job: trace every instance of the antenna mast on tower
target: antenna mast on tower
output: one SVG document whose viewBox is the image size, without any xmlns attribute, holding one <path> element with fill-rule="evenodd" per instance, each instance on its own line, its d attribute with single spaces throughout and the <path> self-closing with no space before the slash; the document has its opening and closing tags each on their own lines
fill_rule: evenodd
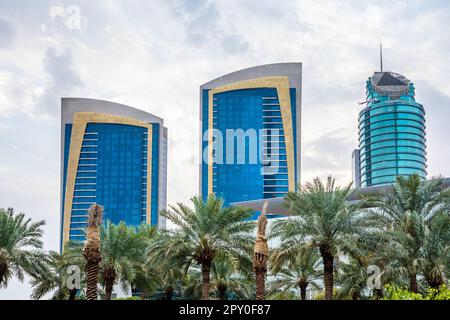
<svg viewBox="0 0 450 320">
<path fill-rule="evenodd" d="M 383 56 L 382 47 L 382 43 L 380 43 L 380 67 L 382 73 L 383 71 Z"/>
</svg>

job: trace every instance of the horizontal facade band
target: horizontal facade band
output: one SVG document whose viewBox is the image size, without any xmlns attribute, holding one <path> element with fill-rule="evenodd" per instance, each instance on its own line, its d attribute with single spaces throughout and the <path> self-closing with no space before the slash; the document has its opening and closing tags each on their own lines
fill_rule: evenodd
<svg viewBox="0 0 450 320">
<path fill-rule="evenodd" d="M 413 133 L 403 132 L 398 132 L 394 134 L 398 134 L 400 133 L 412 135 L 411 137 L 407 138 L 388 138 L 370 142 L 369 144 L 366 144 L 366 141 L 374 138 L 375 136 L 365 139 L 359 143 L 360 149 L 362 149 L 371 145 L 375 143 L 385 142 L 390 141 L 407 141 L 418 142 L 422 144 L 425 148 L 426 139 L 420 136 Z M 384 134 L 379 134 L 382 135 Z"/>
<path fill-rule="evenodd" d="M 285 194 L 288 192 L 282 191 L 265 191 L 262 193 L 267 194 Z"/>
<path fill-rule="evenodd" d="M 397 117 L 390 119 L 391 118 L 382 119 L 378 119 L 374 120 L 375 117 L 379 117 L 387 114 L 378 114 L 376 115 L 375 115 L 370 118 L 363 119 L 358 125 L 358 131 L 360 131 L 366 127 L 370 125 L 373 125 L 381 122 L 388 121 L 414 121 L 418 123 L 421 125 L 426 126 L 425 124 L 426 122 L 424 117 L 420 115 L 416 114 L 411 114 L 409 115 L 414 115 L 418 117 L 420 119 L 417 119 Z M 391 113 L 394 114 L 398 114 L 396 113 Z"/>
<path fill-rule="evenodd" d="M 401 154 L 417 156 L 421 157 L 426 158 L 426 153 L 425 149 L 420 148 L 412 146 L 388 146 L 384 147 L 380 147 L 373 149 L 366 147 L 360 149 L 360 158 L 362 162 L 366 158 L 371 158 L 385 155 L 394 154 Z M 397 148 L 409 148 L 416 150 L 412 150 L 398 149 Z M 389 148 L 395 148 L 397 150 L 389 149 Z M 382 150 L 386 148 L 388 150 Z"/>
<path fill-rule="evenodd" d="M 406 159 L 398 159 L 394 160 L 385 160 L 374 162 L 369 164 L 365 164 L 365 165 L 361 167 L 361 172 L 367 173 L 372 171 L 388 169 L 397 168 L 405 166 L 404 164 L 399 165 L 398 163 L 401 162 L 411 162 L 412 164 L 407 166 L 409 166 L 415 168 L 417 168 L 423 170 L 427 168 L 425 161 L 421 161 Z M 386 165 L 384 166 L 377 166 L 382 163 Z M 372 168 L 371 170 L 367 171 L 365 170 L 368 168 Z M 396 162 L 393 165 L 392 162 Z M 372 167 L 375 166 L 375 168 Z"/>
<path fill-rule="evenodd" d="M 396 176 L 394 175 L 384 175 L 382 176 L 377 176 L 361 180 L 361 184 L 363 187 L 368 186 L 368 182 L 372 180 L 384 178 L 391 178 L 388 180 L 386 180 L 382 182 L 371 182 L 371 186 L 379 185 L 388 183 L 395 182 L 396 178 Z M 404 176 L 410 176 L 414 173 L 409 173 L 411 174 L 401 174 Z M 426 178 L 426 175 L 422 175 L 421 178 Z"/>
<path fill-rule="evenodd" d="M 359 130 L 359 135 L 361 135 L 369 133 L 375 130 L 382 129 L 390 128 L 395 127 L 393 128 L 400 127 L 404 127 L 413 128 L 425 131 L 426 127 L 426 125 L 417 121 L 413 120 L 406 120 L 412 122 L 411 124 L 405 123 L 399 123 L 387 124 L 379 126 L 371 127 L 367 132 L 366 129 L 367 128 L 374 125 L 375 124 L 368 124 L 363 127 Z M 390 121 L 395 121 L 393 120 L 384 120 L 376 123 L 378 123 L 378 124 L 383 122 Z"/>
<path fill-rule="evenodd" d="M 359 118 L 361 118 L 363 114 L 382 108 L 391 107 L 396 107 L 403 106 L 408 107 L 407 111 L 410 108 L 415 108 L 421 111 L 421 114 L 425 115 L 425 111 L 423 107 L 419 104 L 415 102 L 411 103 L 406 101 L 399 103 L 398 100 L 396 101 L 387 101 L 376 104 L 378 105 L 373 105 L 369 107 L 367 107 L 360 111 L 359 116 Z M 398 110 L 398 109 L 394 111 L 397 112 L 405 112 L 402 110 Z M 382 115 L 383 112 L 378 113 Z"/>
<path fill-rule="evenodd" d="M 288 188 L 288 185 L 265 185 L 262 187 L 266 188 L 267 187 L 271 187 L 284 188 Z"/>
<path fill-rule="evenodd" d="M 360 181 L 365 181 L 371 179 L 381 177 L 389 177 L 391 176 L 395 178 L 396 176 L 401 175 L 410 175 L 416 173 L 422 173 L 424 177 L 428 173 L 424 170 L 412 167 L 405 167 L 400 167 L 390 168 L 374 170 L 369 172 L 365 172 L 364 174 L 361 174 L 362 179 L 363 177 L 365 178 Z M 409 170 L 412 172 L 410 173 L 399 173 L 379 174 L 381 175 L 373 174 L 377 171 L 384 171 L 389 169 L 396 169 L 398 172 L 398 169 L 404 169 Z M 365 177 L 368 175 L 371 175 L 371 178 L 366 179 Z"/>
</svg>

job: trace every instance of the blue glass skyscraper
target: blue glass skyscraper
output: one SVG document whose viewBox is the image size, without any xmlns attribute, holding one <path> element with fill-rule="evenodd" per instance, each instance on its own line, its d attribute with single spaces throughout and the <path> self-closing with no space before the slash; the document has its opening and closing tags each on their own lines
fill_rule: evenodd
<svg viewBox="0 0 450 320">
<path fill-rule="evenodd" d="M 268 198 L 280 197 L 289 191 L 294 191 L 300 177 L 300 130 L 301 108 L 301 63 L 280 63 L 253 67 L 224 75 L 201 86 L 200 91 L 201 142 L 200 149 L 200 194 L 204 198 L 213 193 L 225 200 L 225 204 Z"/>
<path fill-rule="evenodd" d="M 67 240 L 84 240 L 84 229 L 87 225 L 89 207 L 96 202 L 104 207 L 104 219 L 116 224 L 122 221 L 129 225 L 138 225 L 142 223 L 165 226 L 164 218 L 159 216 L 159 211 L 166 208 L 166 194 L 167 130 L 163 125 L 163 120 L 151 114 L 120 104 L 100 100 L 73 98 L 62 98 L 61 146 L 61 248 Z"/>
<path fill-rule="evenodd" d="M 391 72 L 375 72 L 366 83 L 367 96 L 366 107 L 359 113 L 359 150 L 354 151 L 354 164 L 355 170 L 360 170 L 354 176 L 356 185 L 364 187 L 393 183 L 398 175 L 406 176 L 416 173 L 425 179 L 427 174 L 426 157 L 425 114 L 423 106 L 415 101 L 415 88 L 413 83 L 405 77 L 399 74 Z"/>
</svg>

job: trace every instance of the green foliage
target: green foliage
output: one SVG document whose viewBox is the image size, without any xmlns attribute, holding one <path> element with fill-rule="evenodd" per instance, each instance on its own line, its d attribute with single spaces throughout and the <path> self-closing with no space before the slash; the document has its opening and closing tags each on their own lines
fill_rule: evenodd
<svg viewBox="0 0 450 320">
<path fill-rule="evenodd" d="M 409 284 L 412 291 L 418 292 L 417 275 L 423 274 L 430 287 L 437 287 L 443 283 L 444 276 L 450 265 L 450 224 L 449 209 L 450 189 L 443 187 L 441 178 L 430 181 L 424 181 L 417 174 L 406 177 L 399 176 L 391 191 L 378 195 L 372 195 L 365 198 L 366 204 L 374 208 L 367 211 L 366 223 L 374 230 L 374 234 L 378 239 L 378 243 L 374 250 L 376 254 L 374 260 L 375 264 L 383 267 L 383 282 L 391 282 L 401 286 Z"/>
<path fill-rule="evenodd" d="M 138 229 L 128 226 L 123 221 L 116 226 L 108 220 L 105 225 L 102 225 L 100 229 L 101 247 L 101 251 L 102 259 L 100 263 L 100 275 L 101 280 L 106 286 L 110 280 L 114 283 L 118 280 L 125 289 L 137 276 L 137 266 L 144 261 L 143 253 L 146 248 L 146 244 L 150 230 L 146 229 Z"/>
<path fill-rule="evenodd" d="M 81 253 L 81 245 L 78 243 L 69 242 L 65 247 L 63 254 L 52 251 L 51 250 L 44 261 L 46 265 L 46 271 L 38 275 L 34 275 L 31 280 L 31 284 L 33 288 L 31 298 L 36 300 L 41 298 L 48 293 L 55 291 L 52 298 L 58 300 L 75 298 L 76 291 L 70 292 L 67 288 L 68 277 L 72 274 L 70 274 L 68 268 L 74 266 L 79 268 L 82 277 L 80 283 L 81 287 L 85 285 L 84 273 L 85 261 Z"/>
<path fill-rule="evenodd" d="M 121 300 L 124 301 L 133 300 L 131 301 L 141 300 L 141 298 L 140 297 L 132 296 L 130 297 L 119 298 L 115 298 L 112 300 L 121 301 Z"/>
<path fill-rule="evenodd" d="M 325 300 L 325 292 L 326 291 L 322 290 L 313 297 L 313 300 Z M 340 289 L 334 288 L 333 289 L 333 299 L 338 299 L 340 295 L 339 290 Z M 342 297 L 341 295 L 340 299 L 343 300 L 348 300 L 351 298 L 347 297 Z"/>
<path fill-rule="evenodd" d="M 248 268 L 249 263 L 249 257 L 252 253 L 252 247 L 254 239 L 251 233 L 255 225 L 253 221 L 245 221 L 253 214 L 251 209 L 228 206 L 224 208 L 222 199 L 216 198 L 212 193 L 205 202 L 200 196 L 192 199 L 193 209 L 181 203 L 176 206 L 170 206 L 171 210 L 161 213 L 179 228 L 175 230 L 165 230 L 152 245 L 153 254 L 151 258 L 160 263 L 164 261 L 187 271 L 193 262 L 200 266 L 209 275 L 210 269 L 215 258 L 220 257 L 227 257 L 233 264 Z"/>
<path fill-rule="evenodd" d="M 398 287 L 394 285 L 387 284 L 384 288 L 385 288 L 385 294 L 382 300 L 450 300 L 450 289 L 445 285 L 443 285 L 437 289 L 432 288 L 428 288 L 427 292 L 425 294 L 415 293 L 410 291 L 406 288 Z"/>
<path fill-rule="evenodd" d="M 213 262 L 211 270 L 211 282 L 214 293 L 219 299 L 224 300 L 231 296 L 237 299 L 252 299 L 255 291 L 254 279 L 249 275 L 252 275 L 250 256 L 248 257 L 248 261 L 243 265 L 238 263 L 236 260 L 230 259 L 226 256 L 218 256 Z"/>
<path fill-rule="evenodd" d="M 281 248 L 287 251 L 286 256 L 289 250 L 298 250 L 297 246 L 303 246 L 305 240 L 309 240 L 311 244 L 321 249 L 334 256 L 338 253 L 339 246 L 343 243 L 348 243 L 353 235 L 358 233 L 361 230 L 360 225 L 361 218 L 357 206 L 347 204 L 347 199 L 352 193 L 350 185 L 342 189 L 335 185 L 335 180 L 329 176 L 325 185 L 317 177 L 312 183 L 308 183 L 300 189 L 298 193 L 291 192 L 287 194 L 285 200 L 292 218 L 275 221 L 271 231 L 271 237 L 279 237 L 282 242 Z"/>
<path fill-rule="evenodd" d="M 285 200 L 290 214 L 289 218 L 274 221 L 269 234 L 270 238 L 279 240 L 279 247 L 271 248 L 268 264 L 267 299 L 284 300 L 304 298 L 307 290 L 325 288 L 313 299 L 358 299 L 377 298 L 387 300 L 450 300 L 450 291 L 446 285 L 450 269 L 450 189 L 444 187 L 440 179 L 425 181 L 416 175 L 398 178 L 391 191 L 381 194 L 365 196 L 357 206 L 346 201 L 352 193 L 350 186 L 340 189 L 330 176 L 324 184 L 317 178 L 299 189 L 297 193 L 287 193 Z M 219 299 L 255 299 L 255 278 L 252 264 L 255 222 L 246 220 L 254 213 L 249 209 L 223 206 L 223 200 L 212 195 L 205 201 L 198 197 L 192 198 L 192 207 L 180 203 L 161 213 L 177 227 L 170 230 L 159 230 L 150 226 L 129 227 L 122 223 L 115 225 L 107 221 L 100 229 L 102 257 L 99 280 L 104 286 L 104 292 L 100 289 L 100 296 L 110 297 L 113 282 L 140 290 L 142 297 L 121 298 L 117 300 L 164 299 L 196 299 L 208 297 Z M 32 299 L 38 299 L 52 292 L 54 299 L 84 299 L 85 274 L 84 269 L 86 262 L 82 254 L 82 242 L 69 243 L 62 254 L 54 252 L 45 253 L 42 249 L 42 221 L 34 223 L 23 214 L 14 214 L 12 209 L 0 210 L 0 288 L 5 287 L 13 275 L 22 280 L 25 275 L 30 275 L 33 289 Z M 380 266 L 382 283 L 389 283 L 381 290 L 367 289 L 368 269 L 371 265 Z M 68 290 L 66 286 L 68 276 L 67 267 L 77 265 L 81 272 L 81 290 Z"/>
<path fill-rule="evenodd" d="M 356 243 L 364 241 L 364 238 L 356 239 L 358 235 L 363 233 L 363 220 L 358 206 L 347 203 L 347 199 L 352 193 L 350 184 L 342 189 L 335 185 L 335 179 L 329 176 L 324 184 L 319 178 L 315 178 L 312 183 L 306 183 L 297 193 L 289 192 L 285 198 L 288 209 L 292 217 L 274 222 L 271 232 L 271 237 L 281 239 L 280 250 L 284 251 L 281 255 L 290 256 L 296 255 L 301 251 L 306 242 L 317 248 L 322 257 L 324 276 L 324 284 L 328 299 L 332 296 L 333 271 L 335 257 L 351 248 L 355 250 Z"/>
<path fill-rule="evenodd" d="M 302 290 L 305 294 L 308 287 L 312 286 L 316 289 L 320 288 L 320 279 L 323 273 L 320 269 L 321 259 L 320 255 L 315 247 L 308 243 L 306 243 L 302 247 L 298 246 L 299 251 L 296 252 L 295 255 L 285 255 L 286 251 L 281 248 L 276 248 L 271 252 L 271 256 L 269 260 L 271 271 L 274 276 L 268 283 L 268 292 L 277 293 L 275 292 L 290 290 Z"/>
<path fill-rule="evenodd" d="M 155 245 L 154 249 L 159 251 L 159 257 L 175 259 L 182 264 L 189 263 L 195 261 L 200 264 L 203 260 L 213 259 L 215 255 L 220 255 L 226 253 L 230 255 L 235 259 L 246 258 L 244 255 L 249 253 L 253 240 L 251 233 L 254 227 L 254 222 L 244 221 L 251 216 L 252 210 L 243 208 L 231 207 L 223 207 L 223 199 L 218 199 L 214 195 L 210 195 L 206 202 L 197 196 L 192 199 L 193 209 L 181 203 L 176 206 L 170 206 L 171 210 L 161 213 L 180 229 L 174 230 L 167 230 L 164 237 L 160 238 L 160 246 Z"/>
<path fill-rule="evenodd" d="M 290 290 L 285 290 L 287 291 L 281 291 L 272 293 L 267 296 L 267 300 L 297 300 L 300 298 L 294 292 Z"/>
<path fill-rule="evenodd" d="M 32 277 L 41 275 L 47 272 L 45 261 L 46 257 L 45 253 L 42 249 L 43 244 L 42 240 L 44 221 L 33 222 L 22 213 L 15 214 L 13 209 L 0 209 L 0 288 L 6 288 L 11 277 L 15 276 L 22 282 L 26 274 Z"/>
</svg>

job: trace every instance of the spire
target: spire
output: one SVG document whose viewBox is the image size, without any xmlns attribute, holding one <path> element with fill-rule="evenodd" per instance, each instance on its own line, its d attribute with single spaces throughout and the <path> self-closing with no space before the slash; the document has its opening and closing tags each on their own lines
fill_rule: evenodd
<svg viewBox="0 0 450 320">
<path fill-rule="evenodd" d="M 383 56 L 382 47 L 382 43 L 380 43 L 380 67 L 382 73 L 383 71 Z"/>
</svg>

